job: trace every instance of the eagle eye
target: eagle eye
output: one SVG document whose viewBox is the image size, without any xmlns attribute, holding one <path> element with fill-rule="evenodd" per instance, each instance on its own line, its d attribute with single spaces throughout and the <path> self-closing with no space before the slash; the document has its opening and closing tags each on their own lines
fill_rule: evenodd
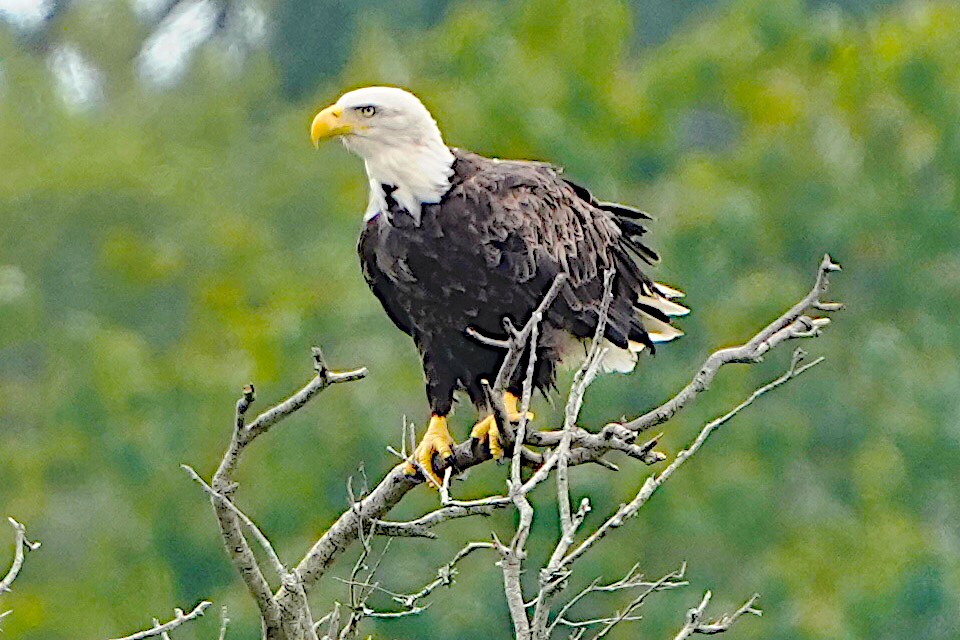
<svg viewBox="0 0 960 640">
<path fill-rule="evenodd" d="M 361 115 L 368 118 L 373 116 L 377 111 L 377 107 L 370 105 L 364 105 L 362 106 L 356 107 L 356 111 Z"/>
</svg>

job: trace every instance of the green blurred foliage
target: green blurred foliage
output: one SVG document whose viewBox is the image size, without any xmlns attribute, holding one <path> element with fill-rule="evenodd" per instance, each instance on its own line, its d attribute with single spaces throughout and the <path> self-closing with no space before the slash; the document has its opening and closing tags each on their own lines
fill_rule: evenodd
<svg viewBox="0 0 960 640">
<path fill-rule="evenodd" d="M 40 640 L 107 637 L 145 625 L 153 615 L 206 598 L 230 606 L 234 638 L 257 636 L 253 607 L 222 551 L 209 504 L 176 465 L 185 461 L 210 474 L 227 440 L 239 386 L 253 380 L 263 408 L 310 377 L 309 346 L 322 342 L 331 364 L 370 367 L 369 379 L 333 389 L 250 450 L 241 470 L 240 504 L 269 532 L 285 560 L 293 562 L 346 504 L 345 479 L 361 465 L 376 479 L 394 462 L 383 448 L 398 441 L 403 415 L 422 423 L 427 411 L 414 346 L 390 324 L 363 283 L 354 249 L 366 193 L 361 164 L 333 144 L 314 153 L 305 133 L 312 114 L 347 88 L 383 81 L 410 87 L 431 107 L 450 143 L 498 156 L 549 159 L 604 197 L 642 205 L 657 215 L 653 241 L 664 257 L 656 277 L 685 289 L 694 313 L 682 322 L 688 335 L 627 376 L 605 377 L 591 389 L 582 422 L 589 427 L 641 411 L 675 392 L 709 350 L 744 339 L 807 291 L 824 250 L 845 265 L 831 292 L 849 306 L 824 338 L 806 346 L 829 359 L 824 365 L 736 419 L 631 523 L 585 563 L 583 578 L 615 577 L 636 558 L 652 576 L 688 561 L 692 587 L 651 601 L 639 626 L 622 628 L 614 637 L 669 637 L 704 587 L 715 590 L 717 612 L 759 590 L 765 616 L 741 622 L 733 634 L 744 639 L 953 638 L 960 636 L 960 366 L 960 225 L 960 7 L 949 2 L 896 5 L 864 17 L 817 3 L 736 0 L 701 13 L 660 46 L 637 53 L 631 45 L 643 13 L 614 0 L 526 0 L 516 3 L 454 2 L 435 26 L 397 30 L 388 11 L 356 12 L 357 30 L 332 52 L 348 62 L 339 77 L 315 89 L 305 74 L 295 102 L 283 90 L 297 52 L 258 54 L 238 73 L 215 48 L 204 49 L 181 85 L 163 93 L 142 88 L 114 64 L 101 105 L 83 111 L 62 106 L 43 61 L 21 50 L 12 32 L 0 31 L 0 503 L 44 542 L 3 604 L 16 610 L 5 622 L 7 637 Z M 419 619 L 369 625 L 376 638 L 507 638 L 509 624 L 491 557 L 468 559 L 465 574 Z M 386 584 L 400 590 L 420 584 L 466 540 L 509 531 L 509 515 L 447 525 L 439 541 L 398 541 L 387 559 Z M 668 427 L 663 448 L 677 452 L 702 424 L 784 368 L 786 350 L 761 366 L 724 371 L 710 393 Z M 576 492 L 594 499 L 593 525 L 637 490 L 649 470 L 624 461 L 625 472 L 577 469 Z M 111 24 L 76 18 L 71 31 L 97 58 L 122 60 L 135 26 L 115 5 Z M 505 468 L 478 469 L 456 490 L 465 497 L 502 488 Z M 419 489 L 398 508 L 398 518 L 436 504 L 431 492 Z M 535 533 L 549 541 L 555 525 L 546 492 Z M 330 579 L 315 591 L 316 606 L 344 596 L 344 586 Z M 210 616 L 177 637 L 212 637 L 217 621 Z M 557 424 L 558 409 L 541 400 L 536 407 L 541 425 Z M 474 413 L 462 406 L 453 429 L 465 435 Z M 275 6 L 279 23 L 297 16 L 294 3 Z M 586 617 L 615 599 L 580 609 Z"/>
</svg>

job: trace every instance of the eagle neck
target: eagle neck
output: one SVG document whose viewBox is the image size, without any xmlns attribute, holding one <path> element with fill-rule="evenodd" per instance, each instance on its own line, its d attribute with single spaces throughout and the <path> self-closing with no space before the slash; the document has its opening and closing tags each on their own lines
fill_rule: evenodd
<svg viewBox="0 0 960 640">
<path fill-rule="evenodd" d="M 422 205 L 438 203 L 450 188 L 453 174 L 454 154 L 441 140 L 407 144 L 378 149 L 377 153 L 368 155 L 364 158 L 370 189 L 370 195 L 365 219 L 369 219 L 378 213 L 390 211 L 388 197 L 396 203 L 396 207 L 408 213 L 416 224 L 420 224 Z M 386 194 L 383 184 L 389 187 Z"/>
</svg>

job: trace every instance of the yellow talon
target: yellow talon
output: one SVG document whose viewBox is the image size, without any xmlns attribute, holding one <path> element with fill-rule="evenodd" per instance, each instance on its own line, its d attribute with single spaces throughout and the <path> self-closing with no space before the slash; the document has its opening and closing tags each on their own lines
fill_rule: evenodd
<svg viewBox="0 0 960 640">
<path fill-rule="evenodd" d="M 507 391 L 504 395 L 504 403 L 507 413 L 508 419 L 512 422 L 519 422 L 520 418 L 519 405 L 519 398 L 511 393 Z M 527 420 L 529 421 L 534 419 L 534 414 L 531 412 L 527 412 Z"/>
<path fill-rule="evenodd" d="M 435 472 L 433 465 L 434 454 L 440 455 L 441 460 L 445 461 L 453 455 L 453 447 L 455 443 L 447 428 L 445 416 L 433 415 L 422 439 L 415 449 L 414 458 L 428 478 L 439 488 L 442 483 L 441 477 Z M 408 475 L 415 475 L 418 471 L 412 463 L 408 462 L 403 471 Z"/>
<path fill-rule="evenodd" d="M 492 457 L 498 460 L 503 458 L 502 437 L 494 416 L 490 415 L 477 422 L 471 433 L 471 437 L 477 440 L 488 444 Z M 521 416 L 518 405 L 520 400 L 508 391 L 504 396 L 504 403 L 508 419 L 512 422 L 519 422 Z M 528 421 L 534 418 L 534 413 L 527 412 Z"/>
<path fill-rule="evenodd" d="M 501 440 L 501 435 L 494 416 L 490 415 L 476 423 L 471 432 L 471 438 L 482 442 L 487 441 L 491 455 L 494 459 L 499 460 L 503 457 L 503 452 Z"/>
</svg>

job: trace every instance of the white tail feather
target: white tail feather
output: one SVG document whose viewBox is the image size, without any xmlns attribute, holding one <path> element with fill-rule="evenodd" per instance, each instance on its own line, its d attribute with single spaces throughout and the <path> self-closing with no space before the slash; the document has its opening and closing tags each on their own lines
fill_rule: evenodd
<svg viewBox="0 0 960 640">
<path fill-rule="evenodd" d="M 641 312 L 639 315 L 641 321 L 645 329 L 654 343 L 668 342 L 684 335 L 682 331 L 662 321 Z"/>
<path fill-rule="evenodd" d="M 662 283 L 656 282 L 655 285 L 658 293 L 664 297 L 672 299 L 685 297 L 684 292 Z"/>
<path fill-rule="evenodd" d="M 639 302 L 657 309 L 666 315 L 671 317 L 687 315 L 690 311 L 689 309 L 664 297 L 654 297 L 642 295 L 637 298 Z"/>
<path fill-rule="evenodd" d="M 601 372 L 606 373 L 616 372 L 621 373 L 631 373 L 635 367 L 638 360 L 638 353 L 644 349 L 644 345 L 634 341 L 630 341 L 628 345 L 628 350 L 618 347 L 608 340 L 603 340 L 603 346 L 607 351 L 600 363 L 600 368 Z"/>
</svg>

